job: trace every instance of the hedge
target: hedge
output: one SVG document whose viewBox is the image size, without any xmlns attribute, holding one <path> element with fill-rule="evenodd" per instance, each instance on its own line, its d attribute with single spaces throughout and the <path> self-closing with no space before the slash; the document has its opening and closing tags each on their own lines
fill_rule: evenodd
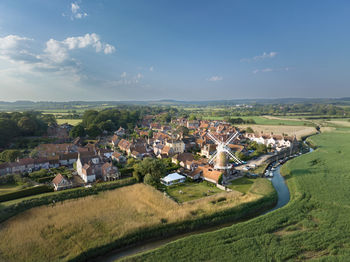
<svg viewBox="0 0 350 262">
<path fill-rule="evenodd" d="M 39 206 L 51 204 L 70 199 L 78 198 L 96 194 L 103 191 L 110 190 L 125 186 L 134 184 L 137 182 L 135 178 L 131 177 L 111 182 L 102 183 L 94 185 L 90 188 L 86 188 L 82 187 L 60 191 L 29 199 L 24 200 L 20 202 L 6 207 L 0 208 L 0 223 L 13 216 L 28 209 Z"/>
<path fill-rule="evenodd" d="M 29 196 L 35 195 L 48 192 L 52 192 L 54 191 L 53 188 L 46 185 L 41 185 L 39 186 L 38 186 L 27 188 L 13 192 L 11 192 L 6 194 L 0 195 L 0 202 L 2 202 L 16 199 Z"/>
</svg>

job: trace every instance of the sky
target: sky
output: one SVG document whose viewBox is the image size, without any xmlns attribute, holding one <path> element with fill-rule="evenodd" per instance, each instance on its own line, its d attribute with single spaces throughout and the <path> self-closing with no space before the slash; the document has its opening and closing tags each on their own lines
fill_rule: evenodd
<svg viewBox="0 0 350 262">
<path fill-rule="evenodd" d="M 76 1 L 60 0 L 0 0 L 0 101 L 32 100 L 37 101 L 63 101 L 82 100 L 91 101 L 146 100 L 174 99 L 179 100 L 211 100 L 253 98 L 317 97 L 350 97 L 350 2 L 346 0 L 274 0 L 240 0 L 209 0 L 80 0 Z"/>
</svg>

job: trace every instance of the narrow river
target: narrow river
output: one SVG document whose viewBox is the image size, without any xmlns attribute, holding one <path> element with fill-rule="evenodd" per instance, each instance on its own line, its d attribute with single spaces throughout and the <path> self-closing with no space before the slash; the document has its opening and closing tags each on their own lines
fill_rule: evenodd
<svg viewBox="0 0 350 262">
<path fill-rule="evenodd" d="M 91 261 L 106 262 L 113 262 L 124 257 L 130 256 L 160 247 L 175 240 L 183 238 L 187 236 L 208 232 L 216 231 L 216 230 L 231 226 L 236 223 L 231 222 L 230 223 L 222 224 L 214 226 L 200 230 L 192 231 L 187 233 L 181 234 L 161 240 L 154 241 L 154 240 L 148 243 L 144 243 L 131 247 L 123 249 L 119 249 L 108 253 L 100 257 L 91 260 Z M 273 178 L 269 178 L 278 194 L 278 201 L 275 207 L 260 215 L 260 216 L 266 214 L 275 210 L 282 207 L 288 203 L 290 199 L 290 195 L 289 190 L 282 175 L 280 174 L 280 170 L 281 166 L 279 165 L 273 172 L 274 174 Z M 310 152 L 314 151 L 310 147 Z"/>
</svg>

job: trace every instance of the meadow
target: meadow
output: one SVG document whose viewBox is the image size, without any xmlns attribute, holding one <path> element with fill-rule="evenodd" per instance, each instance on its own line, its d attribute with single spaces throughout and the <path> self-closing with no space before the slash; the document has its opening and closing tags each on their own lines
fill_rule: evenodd
<svg viewBox="0 0 350 262">
<path fill-rule="evenodd" d="M 186 221 L 196 221 L 206 217 L 227 211 L 246 203 L 262 200 L 264 196 L 274 194 L 274 189 L 268 180 L 263 180 L 256 184 L 253 191 L 244 195 L 236 191 L 220 193 L 200 199 L 179 204 L 168 198 L 162 193 L 152 187 L 142 184 L 136 184 L 82 198 L 60 202 L 54 205 L 36 207 L 19 214 L 0 224 L 0 261 L 67 261 L 74 258 L 91 249 L 97 249 L 136 233 L 159 226 L 165 227 Z M 236 213 L 237 218 L 241 213 Z"/>
<path fill-rule="evenodd" d="M 57 124 L 61 124 L 59 125 L 67 123 L 74 126 L 77 125 L 82 122 L 82 119 L 71 119 L 57 118 L 56 121 L 57 119 Z"/>
<path fill-rule="evenodd" d="M 210 186 L 208 182 L 195 183 L 193 182 L 186 182 L 186 183 L 170 186 L 166 189 L 166 192 L 177 201 L 180 202 L 184 202 L 193 200 L 197 199 L 216 194 L 222 192 L 222 190 L 218 189 L 218 188 L 211 184 Z"/>
<path fill-rule="evenodd" d="M 318 147 L 315 151 L 289 161 L 282 167 L 282 172 L 285 176 L 291 195 L 291 201 L 285 206 L 270 213 L 242 223 L 236 224 L 230 227 L 213 232 L 195 235 L 181 239 L 149 252 L 125 259 L 124 261 L 187 261 L 191 260 L 202 261 L 301 261 L 309 260 L 318 261 L 350 261 L 350 228 L 349 224 L 350 210 L 350 129 L 342 128 L 332 132 L 327 132 L 310 137 L 309 141 Z"/>
</svg>

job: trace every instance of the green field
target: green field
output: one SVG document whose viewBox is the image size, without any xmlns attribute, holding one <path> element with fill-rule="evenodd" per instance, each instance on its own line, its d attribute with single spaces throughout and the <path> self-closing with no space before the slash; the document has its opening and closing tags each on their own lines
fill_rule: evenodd
<svg viewBox="0 0 350 262">
<path fill-rule="evenodd" d="M 282 171 L 286 176 L 287 181 L 291 194 L 291 201 L 284 207 L 260 217 L 218 231 L 196 235 L 172 242 L 163 247 L 147 253 L 127 259 L 129 261 L 186 261 L 191 260 L 204 261 L 303 261 L 307 260 L 320 261 L 350 261 L 350 160 L 350 129 L 343 128 L 331 133 L 324 133 L 314 136 L 310 140 L 318 146 L 315 151 L 292 160 L 283 166 Z"/>
<path fill-rule="evenodd" d="M 74 126 L 77 125 L 83 121 L 80 119 L 57 119 L 57 123 L 59 124 L 63 124 L 66 123 L 70 124 Z"/>
<path fill-rule="evenodd" d="M 5 185 L 0 185 L 0 195 L 9 193 L 22 189 L 22 186 L 21 185 L 13 184 L 3 184 Z"/>
<path fill-rule="evenodd" d="M 255 179 L 251 179 L 244 177 L 237 179 L 231 182 L 231 184 L 227 187 L 233 190 L 235 190 L 245 194 L 246 193 L 247 193 L 256 180 Z"/>
<path fill-rule="evenodd" d="M 168 194 L 179 202 L 184 202 L 193 200 L 223 192 L 223 191 L 214 186 L 210 186 L 205 182 L 198 183 L 190 182 L 186 182 L 186 183 L 175 185 L 167 188 L 167 192 Z"/>
<path fill-rule="evenodd" d="M 313 126 L 312 122 L 306 121 L 293 120 L 283 119 L 269 119 L 263 116 L 240 116 L 242 117 L 235 116 L 230 117 L 233 118 L 241 118 L 245 120 L 252 119 L 254 120 L 256 124 L 261 125 L 281 125 L 300 126 L 305 126 L 303 125 L 309 126 Z M 224 117 L 218 117 L 204 116 L 203 119 L 208 120 L 222 120 L 226 118 Z"/>
</svg>

